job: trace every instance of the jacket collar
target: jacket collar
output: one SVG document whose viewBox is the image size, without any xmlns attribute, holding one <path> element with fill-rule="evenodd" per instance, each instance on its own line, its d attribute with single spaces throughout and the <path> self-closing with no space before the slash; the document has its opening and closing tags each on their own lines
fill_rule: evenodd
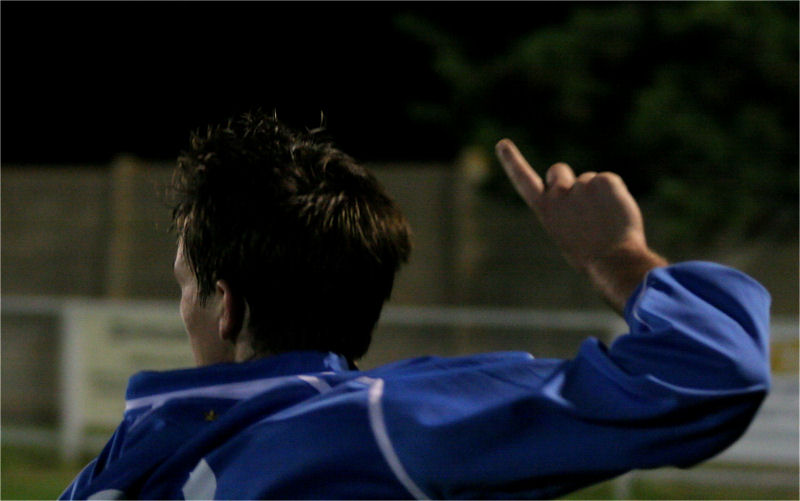
<svg viewBox="0 0 800 501">
<path fill-rule="evenodd" d="M 240 363 L 228 363 L 166 371 L 144 371 L 133 375 L 129 381 L 126 397 L 128 401 L 159 394 L 178 392 L 203 387 L 233 384 L 258 379 L 264 379 L 327 372 L 341 372 L 349 370 L 347 361 L 343 356 L 329 352 L 307 351 L 289 352 Z"/>
</svg>

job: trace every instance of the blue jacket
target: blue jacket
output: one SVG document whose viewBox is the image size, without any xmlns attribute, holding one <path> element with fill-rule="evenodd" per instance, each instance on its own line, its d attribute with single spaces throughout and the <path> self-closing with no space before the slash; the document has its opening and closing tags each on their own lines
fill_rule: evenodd
<svg viewBox="0 0 800 501">
<path fill-rule="evenodd" d="M 770 385 L 768 358 L 769 295 L 759 284 L 740 272 L 710 263 L 691 262 L 652 270 L 625 306 L 625 317 L 631 331 L 607 347 L 595 339 L 587 339 L 572 360 L 535 359 L 527 353 L 511 352 L 452 358 L 421 357 L 362 372 L 349 370 L 341 356 L 315 352 L 293 352 L 240 364 L 226 364 L 165 372 L 141 372 L 130 379 L 123 421 L 101 454 L 78 475 L 61 499 L 100 498 L 194 499 L 323 498 L 551 498 L 634 469 L 667 465 L 690 466 L 722 451 L 745 432 Z"/>
</svg>

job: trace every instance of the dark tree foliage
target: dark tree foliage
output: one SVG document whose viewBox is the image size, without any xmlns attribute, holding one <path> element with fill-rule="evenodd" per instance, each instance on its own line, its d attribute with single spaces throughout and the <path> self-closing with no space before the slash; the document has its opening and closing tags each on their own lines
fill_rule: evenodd
<svg viewBox="0 0 800 501">
<path fill-rule="evenodd" d="M 448 87 L 450 99 L 444 103 L 420 103 L 410 111 L 417 119 L 436 123 L 456 136 L 461 146 L 476 145 L 489 152 L 498 136 L 514 137 L 534 166 L 542 170 L 559 159 L 571 163 L 576 170 L 615 171 L 624 177 L 637 198 L 654 203 L 666 217 L 659 231 L 677 239 L 706 243 L 733 235 L 748 238 L 792 239 L 797 237 L 798 157 L 798 3 L 761 2 L 695 2 L 689 3 L 642 3 L 576 4 L 564 21 L 540 27 L 508 43 L 505 50 L 489 55 L 471 53 L 459 37 L 418 15 L 398 17 L 398 27 L 430 46 L 434 70 Z M 497 169 L 488 181 L 488 188 L 503 191 L 506 185 Z"/>
</svg>

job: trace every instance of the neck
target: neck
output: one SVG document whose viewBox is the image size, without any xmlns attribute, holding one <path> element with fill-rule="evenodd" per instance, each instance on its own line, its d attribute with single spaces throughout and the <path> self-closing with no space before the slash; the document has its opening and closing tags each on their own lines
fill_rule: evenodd
<svg viewBox="0 0 800 501">
<path fill-rule="evenodd" d="M 234 361 L 238 363 L 263 358 L 270 355 L 267 353 L 260 353 L 255 351 L 252 346 L 250 339 L 241 339 L 245 336 L 240 336 L 238 341 L 234 347 Z"/>
</svg>

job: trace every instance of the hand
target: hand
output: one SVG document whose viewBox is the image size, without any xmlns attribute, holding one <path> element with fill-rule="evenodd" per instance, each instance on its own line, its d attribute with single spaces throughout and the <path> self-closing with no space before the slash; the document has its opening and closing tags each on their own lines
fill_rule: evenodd
<svg viewBox="0 0 800 501">
<path fill-rule="evenodd" d="M 650 269 L 667 264 L 665 260 L 650 250 L 646 242 L 641 212 L 622 179 L 614 173 L 585 172 L 576 178 L 571 168 L 565 163 L 554 164 L 546 173 L 546 184 L 532 168 L 510 140 L 504 139 L 497 144 L 497 155 L 516 190 L 537 215 L 543 227 L 554 240 L 570 264 L 580 271 L 587 274 L 606 299 L 617 311 L 621 312 L 628 297 Z"/>
</svg>

